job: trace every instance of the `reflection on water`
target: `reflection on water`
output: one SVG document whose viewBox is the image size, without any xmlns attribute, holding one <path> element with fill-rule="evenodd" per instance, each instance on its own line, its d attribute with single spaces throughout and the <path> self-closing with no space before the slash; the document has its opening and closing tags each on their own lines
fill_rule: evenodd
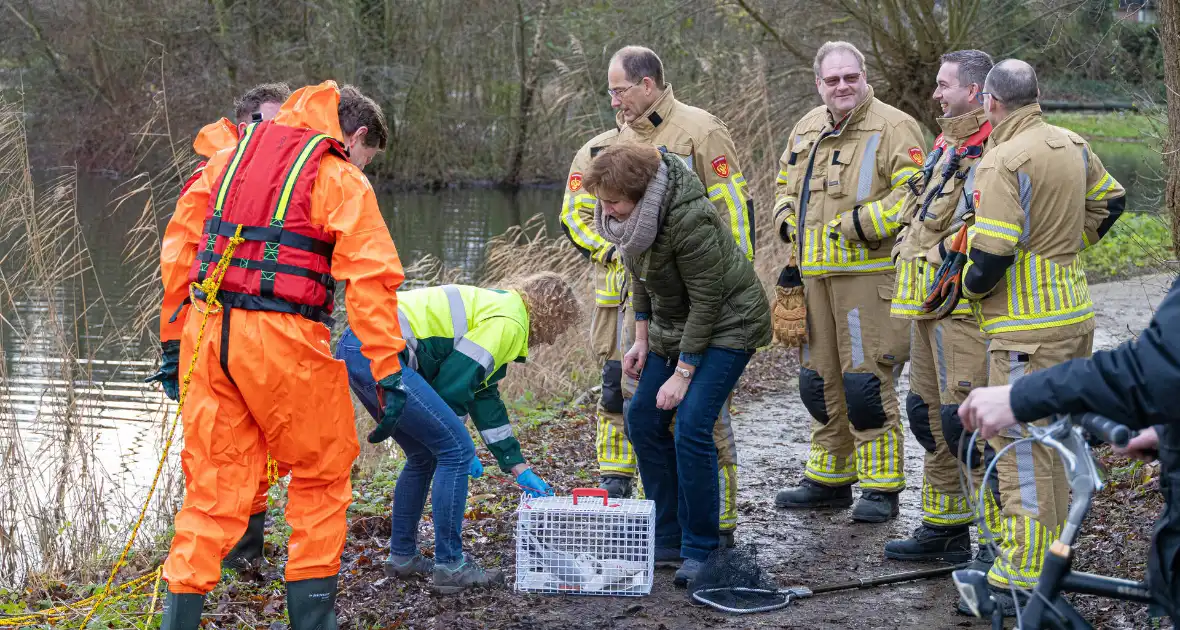
<svg viewBox="0 0 1180 630">
<path fill-rule="evenodd" d="M 137 310 L 133 288 L 144 280 L 124 252 L 144 202 L 132 202 L 115 212 L 108 203 L 121 192 L 111 181 L 83 177 L 79 183 L 77 215 L 79 239 L 51 254 L 54 265 L 66 261 L 79 268 L 65 280 L 48 287 L 19 281 L 29 273 L 11 260 L 0 268 L 0 282 L 24 285 L 10 297 L 0 289 L 0 492 L 0 584 L 12 580 L 24 567 L 12 565 L 12 548 L 36 557 L 53 519 L 74 523 L 80 514 L 102 530 L 128 522 L 142 502 L 162 451 L 164 433 L 175 413 L 175 404 L 165 398 L 157 385 L 141 382 L 157 370 L 152 335 L 136 330 Z M 451 190 L 432 193 L 379 194 L 379 203 L 406 266 L 430 253 L 446 266 L 461 269 L 467 281 L 477 281 L 487 240 L 537 214 L 544 213 L 550 234 L 556 233 L 561 191 L 539 189 L 512 194 L 490 190 Z M 171 465 L 164 484 L 180 489 L 179 468 Z M 177 506 L 162 504 L 155 509 L 160 517 L 171 515 Z M 179 443 L 173 450 L 172 461 L 178 460 Z M 155 526 L 167 525 L 167 518 L 159 518 Z M 73 258 L 84 247 L 88 256 Z"/>
</svg>

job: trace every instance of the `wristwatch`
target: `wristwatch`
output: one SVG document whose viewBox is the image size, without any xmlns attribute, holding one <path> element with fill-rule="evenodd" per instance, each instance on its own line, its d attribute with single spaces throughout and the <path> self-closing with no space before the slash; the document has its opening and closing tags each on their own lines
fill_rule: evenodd
<svg viewBox="0 0 1180 630">
<path fill-rule="evenodd" d="M 692 374 L 687 368 L 676 366 L 675 368 L 675 372 L 682 377 L 687 380 L 691 380 Z"/>
</svg>

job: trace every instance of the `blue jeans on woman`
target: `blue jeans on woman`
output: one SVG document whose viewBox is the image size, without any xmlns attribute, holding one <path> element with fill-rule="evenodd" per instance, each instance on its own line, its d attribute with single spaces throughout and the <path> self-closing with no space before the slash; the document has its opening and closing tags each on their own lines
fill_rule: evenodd
<svg viewBox="0 0 1180 630">
<path fill-rule="evenodd" d="M 713 430 L 716 419 L 753 353 L 713 347 L 706 349 L 700 365 L 695 371 L 684 398 L 675 410 L 662 410 L 656 407 L 657 392 L 673 374 L 677 361 L 649 352 L 625 419 L 628 437 L 634 448 L 646 496 L 654 501 L 656 509 L 655 542 L 656 547 L 680 548 L 682 557 L 703 562 L 719 543 L 718 455 L 713 438 Z M 673 435 L 669 428 L 674 416 L 676 421 Z"/>
<path fill-rule="evenodd" d="M 435 558 L 437 563 L 452 564 L 462 561 L 461 531 L 468 492 L 468 472 L 476 448 L 464 423 L 421 376 L 407 366 L 402 366 L 402 381 L 407 397 L 402 417 L 392 436 L 405 453 L 407 460 L 396 482 L 392 508 L 390 553 L 399 556 L 411 556 L 418 553 L 417 532 L 429 491 L 432 500 L 435 535 Z M 371 372 L 369 359 L 361 353 L 361 341 L 348 329 L 337 346 L 335 357 L 346 362 L 351 389 L 374 418 L 380 415 L 376 382 Z"/>
</svg>

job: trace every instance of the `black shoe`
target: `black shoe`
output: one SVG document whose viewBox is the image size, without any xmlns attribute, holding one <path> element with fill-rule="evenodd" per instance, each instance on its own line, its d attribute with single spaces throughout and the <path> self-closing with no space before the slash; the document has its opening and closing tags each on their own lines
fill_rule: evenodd
<svg viewBox="0 0 1180 630">
<path fill-rule="evenodd" d="M 1013 599 L 1012 592 L 1008 587 L 998 587 L 989 583 L 989 592 L 993 601 L 1000 609 L 1004 618 L 1014 618 L 1016 615 L 1016 600 Z M 973 616 L 970 608 L 960 596 L 956 609 L 959 614 L 966 616 Z M 1018 589 L 1017 591 L 1020 604 L 1022 608 L 1027 604 L 1027 595 Z"/>
<path fill-rule="evenodd" d="M 604 475 L 599 488 L 607 490 L 609 498 L 630 498 L 632 489 L 632 478 L 613 475 Z"/>
<path fill-rule="evenodd" d="M 971 557 L 970 533 L 967 525 L 947 527 L 934 526 L 924 523 L 914 530 L 912 538 L 891 541 L 886 544 L 884 552 L 886 557 L 894 560 L 919 561 L 939 560 L 957 564 L 969 561 Z"/>
<path fill-rule="evenodd" d="M 861 497 L 852 511 L 852 519 L 859 522 L 874 523 L 883 523 L 899 516 L 899 493 L 889 493 L 871 490 L 862 491 Z"/>
<path fill-rule="evenodd" d="M 805 477 L 798 487 L 785 489 L 779 492 L 775 499 L 775 506 L 781 508 L 846 508 L 852 505 L 852 494 L 851 485 L 835 486 L 822 485 Z"/>
<path fill-rule="evenodd" d="M 198 594 L 176 594 L 169 592 L 164 600 L 160 630 L 196 630 L 200 629 L 200 623 L 205 596 Z"/>
<path fill-rule="evenodd" d="M 222 569 L 232 569 L 240 571 L 258 567 L 261 563 L 263 555 L 264 537 L 265 511 L 250 516 L 246 530 L 236 545 L 222 561 Z"/>
<path fill-rule="evenodd" d="M 288 613 L 291 630 L 338 630 L 337 618 L 334 608 L 337 596 L 338 576 L 287 582 L 287 593 Z"/>
<path fill-rule="evenodd" d="M 978 547 L 978 551 L 971 563 L 970 569 L 978 570 L 984 572 L 985 574 L 989 572 L 996 558 L 995 553 L 990 545 L 982 542 Z"/>
<path fill-rule="evenodd" d="M 735 544 L 735 534 L 734 530 L 721 530 L 719 537 L 719 548 L 724 549 L 734 548 Z"/>
</svg>

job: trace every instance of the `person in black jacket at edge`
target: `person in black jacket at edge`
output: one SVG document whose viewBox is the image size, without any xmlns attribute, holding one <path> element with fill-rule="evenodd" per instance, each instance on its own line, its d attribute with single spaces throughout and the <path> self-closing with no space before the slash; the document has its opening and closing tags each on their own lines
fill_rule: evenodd
<svg viewBox="0 0 1180 630">
<path fill-rule="evenodd" d="M 1159 485 L 1166 505 L 1156 525 L 1148 562 L 1147 580 L 1155 597 L 1166 606 L 1167 614 L 1175 621 L 1180 610 L 1180 406 L 1174 401 L 1180 386 L 1180 279 L 1174 282 L 1146 330 L 1137 338 L 1108 351 L 1095 352 L 1091 358 L 1074 360 L 1040 371 L 1030 373 L 1008 386 L 975 389 L 958 410 L 967 430 L 979 430 L 985 440 L 1018 422 L 1030 422 L 1058 413 L 1079 414 L 1093 412 L 1140 431 L 1120 453 L 1146 460 L 1155 459 L 1157 451 L 1162 469 Z"/>
</svg>

